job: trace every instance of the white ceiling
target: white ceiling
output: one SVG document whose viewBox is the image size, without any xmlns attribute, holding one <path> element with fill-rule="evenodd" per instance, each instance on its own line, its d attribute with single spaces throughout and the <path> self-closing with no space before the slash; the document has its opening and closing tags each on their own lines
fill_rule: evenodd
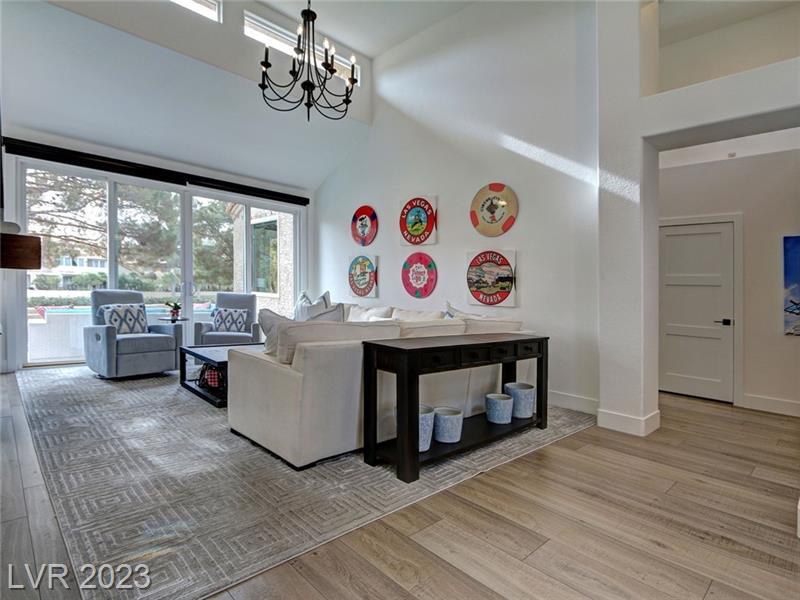
<svg viewBox="0 0 800 600">
<path fill-rule="evenodd" d="M 663 46 L 684 40 L 774 11 L 800 3 L 796 1 L 773 1 L 769 0 L 753 1 L 740 1 L 662 0 L 659 10 L 660 20 L 660 45 Z"/>
<path fill-rule="evenodd" d="M 311 7 L 318 15 L 318 32 L 327 35 L 343 44 L 368 57 L 373 58 L 466 6 L 468 2 L 452 1 L 418 1 L 412 0 L 358 1 L 314 0 Z M 258 0 L 262 3 L 298 21 L 300 13 L 307 6 L 305 1 L 280 1 Z"/>
</svg>

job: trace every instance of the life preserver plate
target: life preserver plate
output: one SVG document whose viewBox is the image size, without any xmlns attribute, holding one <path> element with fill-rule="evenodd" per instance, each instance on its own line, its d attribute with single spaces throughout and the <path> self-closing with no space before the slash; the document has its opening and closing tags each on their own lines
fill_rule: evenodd
<svg viewBox="0 0 800 600">
<path fill-rule="evenodd" d="M 361 246 L 369 246 L 374 240 L 378 231 L 378 219 L 376 211 L 370 205 L 362 205 L 354 212 L 351 222 L 351 234 L 354 240 Z"/>
<path fill-rule="evenodd" d="M 431 236 L 435 230 L 436 226 L 436 212 L 433 206 L 426 198 L 421 197 L 417 197 L 406 202 L 401 211 L 399 222 L 400 231 L 407 244 L 417 245 L 425 243 Z"/>
<path fill-rule="evenodd" d="M 514 224 L 517 218 L 518 210 L 518 200 L 514 190 L 502 183 L 490 183 L 479 190 L 472 202 L 470 212 L 470 219 L 474 228 L 483 235 L 490 237 L 500 236 L 509 230 Z"/>
</svg>

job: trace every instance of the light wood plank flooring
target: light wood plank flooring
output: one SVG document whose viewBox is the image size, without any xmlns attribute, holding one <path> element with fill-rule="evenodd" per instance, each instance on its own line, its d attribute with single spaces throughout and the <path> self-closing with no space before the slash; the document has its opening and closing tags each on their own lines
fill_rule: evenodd
<svg viewBox="0 0 800 600">
<path fill-rule="evenodd" d="M 357 530 L 215 596 L 213 600 L 326 599 L 487 599 L 514 598 L 569 599 L 784 600 L 800 597 L 800 540 L 795 536 L 797 500 L 800 495 L 800 419 L 767 414 L 716 403 L 663 394 L 661 398 L 662 428 L 647 438 L 638 438 L 594 427 L 465 482 Z M 3 375 L 0 411 L 2 471 L 2 562 L 66 562 L 66 553 L 39 471 L 14 379 Z M 8 598 L 78 598 L 76 592 L 53 596 L 43 591 Z"/>
</svg>

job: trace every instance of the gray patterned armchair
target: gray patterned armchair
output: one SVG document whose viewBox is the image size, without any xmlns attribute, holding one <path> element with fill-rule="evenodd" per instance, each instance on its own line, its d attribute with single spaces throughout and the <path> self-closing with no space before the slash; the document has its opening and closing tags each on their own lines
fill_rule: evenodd
<svg viewBox="0 0 800 600">
<path fill-rule="evenodd" d="M 230 331 L 216 331 L 213 322 L 194 322 L 194 345 L 218 345 L 256 343 L 260 341 L 260 328 L 257 322 L 257 299 L 255 294 L 249 294 L 225 292 L 219 292 L 216 297 L 215 308 L 238 309 L 248 310 L 243 332 Z"/>
<path fill-rule="evenodd" d="M 91 295 L 92 326 L 84 327 L 84 347 L 87 366 L 100 376 L 106 378 L 115 378 L 146 374 L 153 374 L 178 368 L 178 351 L 182 343 L 182 324 L 147 325 L 147 332 L 118 334 L 115 325 L 106 325 L 104 318 L 98 311 L 101 306 L 112 304 L 144 304 L 142 292 L 122 290 L 92 290 Z"/>
</svg>

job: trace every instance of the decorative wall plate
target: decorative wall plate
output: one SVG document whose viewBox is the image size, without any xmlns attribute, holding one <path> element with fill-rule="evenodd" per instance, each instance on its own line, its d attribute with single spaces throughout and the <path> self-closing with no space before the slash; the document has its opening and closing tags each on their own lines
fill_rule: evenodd
<svg viewBox="0 0 800 600">
<path fill-rule="evenodd" d="M 436 199 L 432 197 L 415 197 L 405 203 L 401 210 L 399 221 L 400 230 L 404 243 L 411 245 L 430 244 L 435 243 L 437 223 Z"/>
<path fill-rule="evenodd" d="M 518 214 L 518 200 L 514 190 L 502 183 L 490 183 L 477 192 L 472 202 L 470 212 L 470 219 L 474 228 L 483 235 L 490 237 L 500 236 L 509 230 L 515 222 Z"/>
<path fill-rule="evenodd" d="M 469 300 L 471 304 L 515 306 L 515 251 L 506 251 L 486 250 L 468 253 L 467 283 L 469 291 Z"/>
<path fill-rule="evenodd" d="M 427 297 L 434 291 L 438 277 L 438 273 L 436 265 L 434 261 L 428 254 L 421 252 L 414 252 L 404 262 L 402 268 L 402 279 L 403 285 L 408 294 L 416 298 L 423 298 Z"/>
<path fill-rule="evenodd" d="M 351 222 L 351 234 L 354 240 L 362 246 L 369 246 L 374 240 L 378 231 L 378 219 L 376 211 L 370 205 L 361 205 L 354 213 Z"/>
<path fill-rule="evenodd" d="M 348 280 L 352 296 L 359 297 L 377 297 L 378 270 L 377 265 L 377 257 L 364 255 L 358 255 L 351 260 L 348 271 Z"/>
</svg>

